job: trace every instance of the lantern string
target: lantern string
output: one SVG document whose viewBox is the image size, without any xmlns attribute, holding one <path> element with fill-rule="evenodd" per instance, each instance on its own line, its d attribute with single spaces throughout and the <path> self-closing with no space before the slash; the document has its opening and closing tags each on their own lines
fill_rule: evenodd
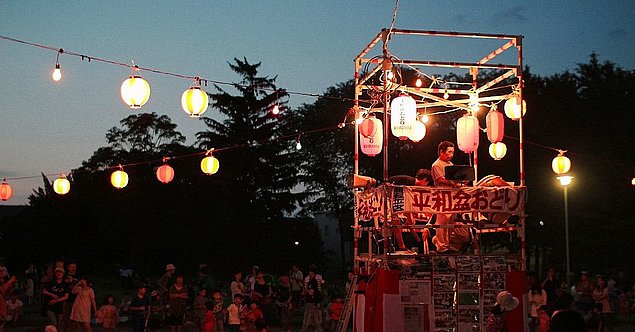
<svg viewBox="0 0 635 332">
<path fill-rule="evenodd" d="M 130 68 L 134 70 L 135 67 L 143 71 L 189 80 L 194 80 L 204 81 L 206 86 L 209 83 L 220 85 L 238 86 L 245 88 L 249 88 L 249 86 L 235 83 L 212 79 L 203 78 L 199 76 L 186 75 L 148 67 L 143 67 L 133 64 L 126 63 L 88 55 L 71 51 L 65 49 L 63 54 L 78 57 L 82 60 L 86 59 L 90 62 L 95 61 L 122 67 Z M 286 94 L 320 98 L 343 101 L 343 102 L 356 100 L 354 98 L 342 97 L 335 97 L 322 94 L 297 91 L 285 90 Z M 35 47 L 52 51 L 58 52 L 61 48 L 36 43 L 18 39 L 2 35 L 0 35 L 0 39 Z M 266 91 L 270 91 L 274 92 L 278 91 L 277 89 L 262 87 L 259 90 Z M 373 102 L 370 100 L 357 100 L 360 102 Z"/>
<path fill-rule="evenodd" d="M 159 159 L 122 164 L 106 167 L 96 171 L 106 171 L 116 169 L 123 170 L 121 169 L 144 165 L 161 163 L 165 163 L 166 160 L 171 160 L 195 157 L 197 156 L 208 155 L 211 151 L 216 152 L 220 152 L 240 148 L 244 148 L 252 146 L 256 144 L 262 144 L 291 139 L 295 140 L 298 136 L 298 132 L 276 137 L 253 141 L 252 143 L 244 143 L 218 148 L 214 148 L 207 150 L 181 155 L 162 157 Z M 57 176 L 62 172 L 52 172 L 50 173 L 41 173 L 40 175 L 36 175 L 16 177 L 5 177 L 6 180 L 14 181 L 38 178 L 43 175 L 47 177 Z M 301 136 L 313 134 L 321 132 L 330 131 L 341 128 L 337 125 L 331 126 L 301 132 Z M 91 173 L 95 170 L 88 170 L 73 170 L 68 173 L 68 175 L 86 173 Z"/>
</svg>

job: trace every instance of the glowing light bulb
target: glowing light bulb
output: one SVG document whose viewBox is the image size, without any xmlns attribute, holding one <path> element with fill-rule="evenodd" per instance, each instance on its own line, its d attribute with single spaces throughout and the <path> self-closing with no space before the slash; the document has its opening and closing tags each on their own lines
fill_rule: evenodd
<svg viewBox="0 0 635 332">
<path fill-rule="evenodd" d="M 297 141 L 296 145 L 296 149 L 299 150 L 303 149 L 302 148 L 301 142 L 299 141 Z"/>
<path fill-rule="evenodd" d="M 278 115 L 280 112 L 279 106 L 277 105 L 278 104 L 274 105 L 271 111 L 272 114 L 274 115 Z"/>
<path fill-rule="evenodd" d="M 449 93 L 448 95 L 447 89 L 446 89 L 443 96 L 444 99 L 448 99 L 449 97 Z"/>
<path fill-rule="evenodd" d="M 62 76 L 61 71 L 61 67 L 59 63 L 58 62 L 55 66 L 54 70 L 52 74 L 52 77 L 55 82 L 56 82 L 60 81 Z"/>
<path fill-rule="evenodd" d="M 419 78 L 418 77 L 415 83 L 416 88 L 417 87 L 421 87 L 422 85 L 422 80 Z"/>
<path fill-rule="evenodd" d="M 429 120 L 429 116 L 426 114 L 424 114 L 421 119 L 421 121 L 425 124 L 426 122 L 427 124 Z"/>
<path fill-rule="evenodd" d="M 393 72 L 389 70 L 389 71 L 386 72 L 386 76 L 388 80 L 392 80 L 394 77 L 394 76 Z"/>
</svg>

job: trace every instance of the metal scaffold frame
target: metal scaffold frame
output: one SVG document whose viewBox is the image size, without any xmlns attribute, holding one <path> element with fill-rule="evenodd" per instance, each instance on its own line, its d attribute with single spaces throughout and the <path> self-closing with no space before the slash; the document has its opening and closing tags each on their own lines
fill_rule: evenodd
<svg viewBox="0 0 635 332">
<path fill-rule="evenodd" d="M 474 101 L 473 95 L 477 96 L 477 102 L 499 103 L 515 95 L 518 105 L 522 105 L 523 98 L 522 57 L 522 35 L 512 35 L 396 29 L 382 29 L 355 59 L 355 100 L 354 104 L 355 120 L 372 113 L 383 113 L 383 182 L 388 180 L 388 141 L 390 137 L 390 124 L 389 109 L 390 95 L 395 92 L 417 96 L 417 110 L 433 108 L 467 110 Z M 483 57 L 476 56 L 474 62 L 443 61 L 403 58 L 392 53 L 389 48 L 389 42 L 399 36 L 407 36 L 432 38 L 441 37 L 450 39 L 500 40 L 502 44 Z M 397 67 L 421 68 L 451 68 L 467 70 L 473 79 L 469 89 L 434 86 L 435 77 L 432 77 L 433 85 L 429 87 L 421 87 L 409 86 L 401 82 L 395 83 L 389 79 L 377 80 L 376 77 L 387 77 L 388 72 Z M 355 274 L 360 273 L 360 263 L 369 264 L 381 255 L 373 253 L 372 231 L 360 226 L 356 205 L 354 220 L 354 244 Z M 521 250 L 520 265 L 525 271 L 525 239 L 524 232 L 525 216 L 524 211 L 519 214 L 519 224 L 515 227 L 499 227 L 480 231 L 479 233 L 498 231 L 516 231 L 521 241 Z M 524 188 L 525 184 L 524 154 L 523 147 L 523 119 L 522 114 L 518 120 L 519 140 L 519 187 Z M 354 159 L 354 174 L 359 175 L 359 162 L 360 140 L 358 135 L 360 122 L 355 121 Z M 490 92 L 483 96 L 478 95 L 504 81 L 515 78 L 517 82 L 511 90 L 498 89 L 505 92 L 500 94 Z M 486 82 L 478 82 L 479 70 L 500 69 L 500 75 Z M 516 63 L 494 63 L 501 54 L 508 54 L 516 49 Z M 360 254 L 359 244 L 364 232 L 368 232 L 368 253 Z M 363 108 L 360 97 L 375 92 L 374 101 L 370 107 Z M 478 178 L 478 153 L 473 152 L 475 172 Z M 377 51 L 381 45 L 381 55 L 370 57 L 371 51 Z M 389 211 L 383 220 L 390 220 Z M 384 105 L 376 108 L 375 105 Z"/>
</svg>

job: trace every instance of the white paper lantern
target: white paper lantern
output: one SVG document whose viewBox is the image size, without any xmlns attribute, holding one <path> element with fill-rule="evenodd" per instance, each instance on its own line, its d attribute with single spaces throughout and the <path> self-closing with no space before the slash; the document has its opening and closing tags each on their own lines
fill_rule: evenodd
<svg viewBox="0 0 635 332">
<path fill-rule="evenodd" d="M 402 140 L 407 139 L 410 135 L 416 120 L 416 101 L 410 96 L 403 94 L 391 101 L 391 130 L 392 134 Z"/>
</svg>

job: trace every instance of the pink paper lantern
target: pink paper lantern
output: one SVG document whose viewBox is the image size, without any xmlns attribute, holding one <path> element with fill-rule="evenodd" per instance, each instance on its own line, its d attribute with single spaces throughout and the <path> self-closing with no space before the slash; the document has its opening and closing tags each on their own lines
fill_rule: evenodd
<svg viewBox="0 0 635 332">
<path fill-rule="evenodd" d="M 381 121 L 374 116 L 375 115 L 372 115 L 367 118 L 363 120 L 361 124 L 359 126 L 359 131 L 361 135 L 368 137 L 373 136 L 376 132 L 377 130 L 381 130 L 382 126 Z"/>
<path fill-rule="evenodd" d="M 377 120 L 379 126 L 375 132 L 373 136 L 364 136 L 360 131 L 360 147 L 362 152 L 367 155 L 371 157 L 375 156 L 380 153 L 381 153 L 383 144 L 383 127 L 381 121 Z"/>
<path fill-rule="evenodd" d="M 489 111 L 486 117 L 486 122 L 487 134 L 488 140 L 492 143 L 501 142 L 504 136 L 504 118 L 503 114 L 499 112 L 495 109 Z"/>
<path fill-rule="evenodd" d="M 479 126 L 478 119 L 474 116 L 468 115 L 466 114 L 457 121 L 457 144 L 460 150 L 466 153 L 470 153 L 474 151 L 478 148 L 479 140 Z"/>
</svg>

